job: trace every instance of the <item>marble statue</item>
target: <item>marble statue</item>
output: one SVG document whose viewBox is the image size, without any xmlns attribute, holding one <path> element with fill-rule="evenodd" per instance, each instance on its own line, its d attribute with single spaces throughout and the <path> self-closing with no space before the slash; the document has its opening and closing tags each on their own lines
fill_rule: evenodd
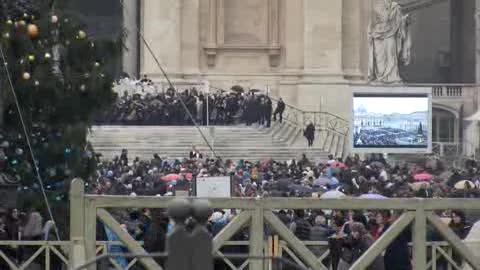
<svg viewBox="0 0 480 270">
<path fill-rule="evenodd" d="M 370 82 L 389 83 L 399 83 L 403 82 L 399 72 L 399 65 L 408 65 L 410 61 L 411 38 L 409 28 L 409 16 L 402 13 L 401 5 L 391 0 L 384 0 L 380 7 L 375 10 L 375 19 L 370 26 L 368 35 L 369 39 L 369 69 L 368 74 Z"/>
</svg>

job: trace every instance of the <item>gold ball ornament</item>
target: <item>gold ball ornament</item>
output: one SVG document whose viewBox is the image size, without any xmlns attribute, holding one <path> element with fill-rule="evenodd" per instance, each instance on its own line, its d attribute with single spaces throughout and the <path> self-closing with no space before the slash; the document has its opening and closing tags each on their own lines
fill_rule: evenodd
<svg viewBox="0 0 480 270">
<path fill-rule="evenodd" d="M 35 61 L 35 56 L 33 55 L 29 55 L 28 57 L 28 61 L 31 62 Z"/>
<path fill-rule="evenodd" d="M 86 32 L 82 30 L 79 30 L 78 33 L 77 38 L 81 40 L 85 39 L 87 36 Z"/>
<path fill-rule="evenodd" d="M 30 16 L 26 13 L 24 13 L 23 16 L 24 18 L 28 18 Z"/>
<path fill-rule="evenodd" d="M 37 79 L 34 83 L 35 86 L 39 86 L 40 84 L 38 80 Z"/>
<path fill-rule="evenodd" d="M 9 39 L 10 37 L 10 33 L 4 33 L 3 36 L 5 39 Z"/>
<path fill-rule="evenodd" d="M 80 91 L 85 92 L 86 91 L 86 87 L 83 83 L 80 87 Z"/>
<path fill-rule="evenodd" d="M 25 80 L 29 80 L 31 77 L 30 73 L 26 72 L 24 72 L 22 76 L 23 79 Z"/>
<path fill-rule="evenodd" d="M 47 52 L 46 54 L 45 52 L 44 58 L 48 60 L 49 59 L 51 59 L 51 54 Z"/>
<path fill-rule="evenodd" d="M 97 69 L 98 68 L 100 67 L 100 63 L 99 62 L 95 62 L 94 65 Z"/>
<path fill-rule="evenodd" d="M 34 24 L 29 24 L 27 28 L 27 33 L 29 37 L 33 39 L 34 38 L 38 37 L 39 31 L 38 27 Z"/>
<path fill-rule="evenodd" d="M 6 21 L 6 24 L 9 25 L 13 25 L 13 21 L 10 19 Z"/>
<path fill-rule="evenodd" d="M 58 17 L 57 15 L 52 15 L 51 20 L 51 22 L 55 24 L 58 23 L 59 18 Z"/>
<path fill-rule="evenodd" d="M 26 25 L 26 21 L 25 20 L 21 20 L 17 22 L 17 25 L 20 27 L 25 27 Z"/>
</svg>

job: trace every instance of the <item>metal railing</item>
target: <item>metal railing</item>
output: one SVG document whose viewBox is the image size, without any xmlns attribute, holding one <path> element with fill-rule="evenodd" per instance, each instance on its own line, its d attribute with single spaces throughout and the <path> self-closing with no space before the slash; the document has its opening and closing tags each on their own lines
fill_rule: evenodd
<svg viewBox="0 0 480 270">
<path fill-rule="evenodd" d="M 69 264 L 68 254 L 71 243 L 70 241 L 0 241 L 0 260 L 6 263 L 11 270 L 20 270 L 27 269 L 35 265 L 44 265 L 46 269 L 52 269 L 52 261 L 68 266 Z"/>
<path fill-rule="evenodd" d="M 343 156 L 346 152 L 350 125 L 348 121 L 341 117 L 330 112 L 318 111 L 305 111 L 291 105 L 286 104 L 283 116 L 284 121 L 296 129 L 294 136 L 302 133 L 304 129 L 310 122 L 314 125 L 320 141 L 323 141 L 323 150 L 328 151 L 331 149 L 335 149 L 338 156 Z M 336 146 L 332 145 L 327 145 L 326 143 L 334 144 L 335 143 L 339 144 L 341 140 L 342 149 L 336 149 Z M 328 136 L 338 136 L 338 140 L 332 140 L 328 142 L 327 141 Z M 277 98 L 270 97 L 274 102 L 278 102 Z"/>
<path fill-rule="evenodd" d="M 346 135 L 348 134 L 349 126 L 349 122 L 345 119 L 339 116 L 329 112 L 319 111 L 310 111 L 302 110 L 296 107 L 291 105 L 286 104 L 285 108 L 284 115 L 283 119 L 287 122 L 293 125 L 303 129 L 308 123 L 312 122 L 315 126 L 317 130 L 326 130 L 335 132 L 339 134 Z M 274 103 L 278 103 L 279 100 L 275 98 L 270 96 L 270 98 Z"/>
<path fill-rule="evenodd" d="M 287 257 L 295 262 L 302 268 L 317 270 L 329 269 L 321 262 L 328 254 L 328 250 L 320 254 L 312 252 L 312 246 L 326 247 L 326 242 L 304 241 L 299 240 L 274 213 L 279 209 L 320 209 L 349 210 L 397 210 L 403 213 L 375 243 L 352 265 L 350 269 L 364 269 L 385 250 L 388 245 L 408 226 L 412 226 L 412 264 L 415 269 L 437 269 L 440 257 L 453 269 L 460 269 L 458 258 L 463 258 L 463 262 L 470 265 L 473 269 L 480 270 L 480 259 L 434 212 L 448 209 L 471 210 L 480 210 L 480 205 L 477 199 L 393 199 L 377 200 L 348 198 L 342 199 L 288 198 L 247 199 L 243 198 L 212 198 L 207 200 L 211 207 L 217 209 L 237 209 L 237 215 L 214 238 L 212 244 L 212 253 L 221 259 L 233 270 L 249 269 L 254 270 L 274 269 L 277 260 Z M 25 269 L 34 263 L 44 265 L 47 269 L 51 269 L 53 256 L 62 264 L 70 269 L 75 269 L 94 259 L 99 255 L 109 255 L 108 245 L 121 245 L 130 252 L 139 256 L 129 259 L 127 269 L 138 267 L 149 269 L 162 269 L 148 254 L 140 243 L 132 238 L 106 209 L 130 208 L 167 208 L 175 198 L 171 197 L 141 197 L 90 195 L 84 194 L 84 182 L 76 178 L 71 184 L 70 199 L 70 241 L 0 241 L 0 258 L 13 270 Z M 118 237 L 121 242 L 96 242 L 97 219 L 112 230 Z M 236 259 L 245 258 L 240 262 L 233 262 L 224 248 L 230 246 L 248 246 L 248 255 L 238 255 Z M 428 227 L 434 228 L 446 242 L 427 242 L 427 233 Z M 29 249 L 28 255 L 20 259 L 10 253 L 5 253 L 5 247 L 21 249 Z M 249 226 L 249 236 L 247 241 L 230 241 L 232 237 L 244 229 Z M 116 263 L 114 258 L 109 257 L 109 262 L 116 269 L 124 269 Z M 193 205 L 198 198 L 189 198 Z M 88 269 L 97 269 L 94 263 Z"/>
<path fill-rule="evenodd" d="M 6 262 L 11 270 L 27 269 L 35 264 L 45 269 L 70 269 L 69 257 L 71 241 L 0 241 L 0 262 Z M 289 246 L 287 242 L 281 240 L 277 234 L 269 237 L 264 241 L 264 253 L 263 269 L 281 269 L 280 265 L 287 260 L 298 265 L 298 269 L 309 269 L 299 256 Z M 427 269 L 436 270 L 441 263 L 449 269 L 462 269 L 462 265 L 455 260 L 453 247 L 447 242 L 427 242 Z M 120 266 L 114 257 L 122 257 L 121 254 L 109 253 L 108 246 L 113 245 L 125 247 L 123 243 L 112 241 L 96 241 L 96 254 L 97 258 L 103 258 L 115 269 L 119 270 L 142 269 L 142 267 L 139 263 L 139 259 L 132 255 L 126 267 Z M 232 254 L 227 251 L 216 250 L 215 257 L 220 260 L 231 270 L 242 270 L 247 268 L 249 260 L 248 255 L 240 256 L 237 254 Z M 302 241 L 303 244 L 311 250 L 315 247 L 323 250 L 322 254 L 315 254 L 319 262 L 327 259 L 330 254 L 328 242 L 324 241 Z M 226 241 L 222 247 L 238 247 L 248 249 L 249 241 Z M 26 249 L 34 249 L 33 254 L 20 260 L 14 255 L 23 254 Z M 9 254 L 4 253 L 6 249 L 10 249 Z M 276 261 L 275 258 L 284 259 Z"/>
<path fill-rule="evenodd" d="M 265 256 L 264 251 L 265 246 L 264 239 L 266 225 L 284 241 L 290 249 L 306 267 L 314 270 L 327 269 L 309 248 L 292 233 L 274 213 L 275 209 L 324 209 L 347 210 L 399 210 L 404 212 L 375 243 L 352 265 L 350 269 L 365 269 L 376 257 L 380 255 L 395 238 L 411 224 L 413 229 L 413 238 L 412 245 L 413 253 L 412 264 L 415 269 L 427 269 L 428 262 L 427 249 L 427 227 L 431 226 L 450 244 L 454 251 L 476 270 L 480 270 L 480 258 L 475 255 L 434 212 L 448 209 L 471 210 L 480 210 L 480 205 L 476 199 L 396 199 L 376 200 L 347 198 L 343 199 L 283 198 L 250 199 L 240 198 L 212 198 L 207 200 L 213 209 L 237 209 L 241 211 L 213 240 L 213 252 L 219 251 L 231 238 L 245 227 L 249 225 L 249 256 L 254 257 Z M 148 254 L 134 239 L 121 229 L 120 224 L 104 209 L 117 208 L 167 208 L 174 198 L 85 195 L 83 181 L 76 179 L 71 186 L 71 239 L 75 239 L 72 245 L 71 264 L 76 267 L 95 257 L 96 241 L 96 224 L 97 218 L 114 232 L 131 252 L 139 254 Z M 146 269 L 162 269 L 153 259 L 140 258 L 139 262 Z M 265 270 L 263 261 L 249 260 L 248 264 L 249 270 Z M 193 203 L 197 198 L 189 198 Z M 436 251 L 442 253 L 437 247 Z M 93 265 L 90 269 L 96 269 Z"/>
</svg>

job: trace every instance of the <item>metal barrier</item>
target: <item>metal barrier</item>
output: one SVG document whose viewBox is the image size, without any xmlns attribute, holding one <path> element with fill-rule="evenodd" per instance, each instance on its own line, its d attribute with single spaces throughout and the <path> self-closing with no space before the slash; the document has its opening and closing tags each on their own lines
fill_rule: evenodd
<svg viewBox="0 0 480 270">
<path fill-rule="evenodd" d="M 410 223 L 413 229 L 412 254 L 412 264 L 415 269 L 437 269 L 438 257 L 446 261 L 451 269 L 462 269 L 456 258 L 460 257 L 474 269 L 480 269 L 480 259 L 448 227 L 434 212 L 447 209 L 474 210 L 480 209 L 479 199 L 397 199 L 375 200 L 348 198 L 344 199 L 286 198 L 250 199 L 236 198 L 213 198 L 208 200 L 213 209 L 238 209 L 238 214 L 211 241 L 211 249 L 206 256 L 214 255 L 221 259 L 233 270 L 249 269 L 254 270 L 276 269 L 276 263 L 287 256 L 302 268 L 313 269 L 329 269 L 321 262 L 329 253 L 313 254 L 311 247 L 317 245 L 324 246 L 326 242 L 301 242 L 284 224 L 276 215 L 275 211 L 281 209 L 326 209 L 349 210 L 399 210 L 404 212 L 375 243 L 352 265 L 350 269 L 365 269 L 377 257 L 381 255 L 386 248 Z M 146 269 L 162 269 L 150 256 L 141 245 L 122 229 L 120 225 L 106 209 L 117 208 L 168 208 L 175 198 L 112 196 L 84 195 L 84 182 L 76 178 L 71 185 L 71 222 L 70 241 L 0 241 L 0 257 L 13 270 L 25 269 L 35 263 L 44 265 L 46 269 L 51 269 L 54 255 L 57 262 L 71 269 L 76 269 L 100 255 L 108 255 L 107 245 L 120 243 L 96 242 L 97 218 L 118 236 L 122 245 L 135 255 L 128 263 L 127 269 L 140 266 Z M 14 247 L 31 248 L 28 256 L 18 262 L 1 247 Z M 435 243 L 427 243 L 427 226 L 431 226 L 447 242 Z M 227 254 L 223 248 L 231 245 L 248 246 L 248 254 Z M 229 239 L 245 228 L 249 227 L 249 241 L 233 242 Z M 169 246 L 168 260 L 176 255 Z M 117 265 L 109 256 L 110 263 L 117 269 L 125 269 Z M 189 198 L 191 204 L 198 204 L 198 198 Z M 233 262 L 231 258 L 246 259 L 238 263 Z M 96 265 L 92 264 L 87 269 L 96 269 Z M 455 260 L 452 254 L 457 254 Z"/>
<path fill-rule="evenodd" d="M 44 267 L 44 269 L 69 269 L 70 265 L 68 258 L 71 242 L 69 241 L 0 241 L 0 261 L 6 262 L 12 270 L 27 269 L 34 262 Z M 264 261 L 264 269 L 273 270 L 279 269 L 278 264 L 286 264 L 287 259 L 278 260 L 287 256 L 291 259 L 290 265 L 295 263 L 299 269 L 307 269 L 301 258 L 293 251 L 285 241 L 281 241 L 278 235 L 274 235 L 267 238 L 264 244 L 264 251 L 265 257 L 261 258 L 255 258 Z M 427 242 L 427 269 L 438 270 L 438 263 L 442 260 L 447 269 L 462 269 L 462 265 L 458 265 L 453 256 L 454 250 L 448 242 Z M 98 260 L 105 259 L 117 270 L 132 270 L 135 266 L 142 267 L 138 265 L 139 259 L 137 255 L 127 256 L 131 258 L 127 267 L 123 268 L 117 264 L 113 257 L 125 256 L 125 254 L 120 254 L 108 253 L 107 245 L 116 245 L 123 246 L 123 243 L 119 242 L 97 241 L 96 246 L 96 252 Z M 244 270 L 248 265 L 248 259 L 252 259 L 247 255 L 239 256 L 217 251 L 215 255 L 217 259 L 221 259 L 231 270 Z M 31 247 L 37 248 L 38 254 L 25 258 L 21 261 L 17 261 L 3 251 L 7 248 L 18 250 Z M 303 244 L 308 247 L 321 247 L 326 250 L 317 260 L 321 261 L 328 257 L 329 253 L 328 247 L 328 243 L 324 241 L 303 241 Z M 228 241 L 224 243 L 223 247 L 248 247 L 250 241 Z M 236 265 L 233 259 L 243 260 L 241 263 Z M 53 256 L 57 257 L 56 263 L 51 261 Z M 44 258 L 40 258 L 43 254 Z M 160 254 L 163 256 L 167 254 Z"/>
<path fill-rule="evenodd" d="M 376 242 L 352 265 L 351 269 L 364 269 L 408 226 L 412 223 L 413 231 L 413 258 L 412 263 L 415 269 L 427 269 L 427 224 L 433 227 L 473 269 L 480 269 L 480 258 L 476 257 L 456 235 L 435 215 L 434 211 L 449 209 L 474 210 L 480 209 L 479 201 L 475 199 L 389 199 L 385 200 L 349 199 L 279 198 L 257 199 L 231 198 L 213 198 L 208 200 L 212 208 L 219 209 L 237 209 L 241 211 L 213 240 L 213 252 L 217 253 L 231 238 L 245 226 L 249 226 L 249 257 L 265 257 L 264 229 L 267 224 L 288 246 L 297 256 L 305 266 L 311 269 L 327 269 L 304 243 L 297 238 L 280 220 L 273 211 L 279 209 L 327 209 L 350 210 L 400 210 L 404 212 Z M 77 179 L 71 184 L 71 236 L 72 242 L 71 265 L 77 267 L 83 264 L 88 260 L 95 258 L 96 233 L 96 222 L 97 218 L 111 229 L 131 252 L 139 254 L 147 254 L 145 250 L 129 235 L 121 229 L 120 224 L 104 209 L 115 208 L 167 208 L 174 198 L 84 195 L 84 182 Z M 138 260 L 145 269 L 162 269 L 151 258 L 143 257 Z M 250 270 L 262 270 L 266 268 L 262 261 L 248 260 L 248 266 Z M 191 202 L 196 202 L 196 198 L 191 198 Z M 437 247 L 435 250 L 443 254 Z M 94 265 L 88 269 L 95 269 Z"/>
</svg>

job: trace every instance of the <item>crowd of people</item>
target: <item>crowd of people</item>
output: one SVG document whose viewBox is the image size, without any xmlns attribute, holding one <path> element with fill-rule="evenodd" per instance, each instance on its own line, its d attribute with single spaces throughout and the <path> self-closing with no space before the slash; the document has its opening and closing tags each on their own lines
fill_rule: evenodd
<svg viewBox="0 0 480 270">
<path fill-rule="evenodd" d="M 249 125 L 256 123 L 269 127 L 273 115 L 275 120 L 278 114 L 281 122 L 286 104 L 280 99 L 274 114 L 271 99 L 268 95 L 260 94 L 258 90 L 251 90 L 247 92 L 240 86 L 233 87 L 228 91 L 218 89 L 210 93 L 203 92 L 194 87 L 178 92 L 171 88 L 164 92 L 154 91 L 147 91 L 143 88 L 153 83 L 146 77 L 130 87 L 134 89 L 140 84 L 139 91 L 126 90 L 118 97 L 117 101 L 110 110 L 98 116 L 95 121 L 98 124 L 121 125 L 161 125 L 165 126 L 180 125 L 192 125 L 194 121 L 200 125 L 232 125 L 242 123 Z"/>
<path fill-rule="evenodd" d="M 448 168 L 439 159 L 429 158 L 413 163 L 389 164 L 382 155 L 372 155 L 364 159 L 355 154 L 344 159 L 330 155 L 326 160 L 314 162 L 305 156 L 285 162 L 277 162 L 273 159 L 256 161 L 242 160 L 237 161 L 213 159 L 193 148 L 185 159 L 172 159 L 156 154 L 149 161 L 130 157 L 126 149 L 110 160 L 102 160 L 88 147 L 84 155 L 95 164 L 86 164 L 95 168 L 95 173 L 86 179 L 87 192 L 95 194 L 141 196 L 175 196 L 181 193 L 193 195 L 192 183 L 196 177 L 231 176 L 233 185 L 232 197 L 298 197 L 341 198 L 345 196 L 373 198 L 409 198 L 413 197 L 430 198 L 480 198 L 480 165 L 474 158 L 467 160 L 462 169 Z M 368 247 L 383 234 L 401 213 L 392 211 L 365 212 L 318 210 L 296 210 L 286 209 L 275 212 L 285 224 L 300 240 L 325 241 L 328 245 L 310 247 L 313 253 L 319 256 L 329 249 L 331 254 L 323 261 L 334 269 L 343 269 L 355 262 Z M 166 236 L 174 227 L 163 210 L 135 209 L 124 211 L 116 211 L 115 215 L 125 229 L 136 239 L 143 242 L 146 250 L 150 252 L 164 251 Z M 55 223 L 49 220 L 45 222 L 41 214 L 34 208 L 26 207 L 23 212 L 13 208 L 0 211 L 0 240 L 54 240 Z M 20 134 L 0 133 L 0 171 L 2 184 L 13 184 L 33 173 L 33 168 L 29 167 L 29 160 L 24 138 Z M 371 269 L 411 269 L 408 243 L 412 235 L 407 228 L 387 249 L 384 255 L 376 259 Z M 467 237 L 472 225 L 480 219 L 477 212 L 446 211 L 440 214 L 459 237 L 463 239 Z M 32 130 L 32 144 L 36 153 L 47 156 L 48 142 L 60 138 L 57 131 L 35 125 Z M 235 216 L 235 212 L 215 208 L 208 222 L 208 230 L 215 237 Z M 21 262 L 35 252 L 35 248 L 0 246 L 0 250 L 14 261 Z M 54 172 L 47 166 L 39 165 L 40 171 L 51 179 L 68 177 L 67 168 L 62 171 L 56 168 Z M 98 240 L 118 240 L 117 236 L 107 227 L 100 224 L 96 227 Z M 304 135 L 309 141 L 309 146 L 313 144 L 315 128 L 312 124 L 305 129 Z M 232 240 L 249 240 L 248 230 L 242 230 Z M 233 253 L 246 253 L 243 247 L 229 247 L 223 251 Z M 428 235 L 428 240 L 435 241 L 443 239 L 432 231 Z M 247 95 L 251 100 L 263 104 L 266 100 L 254 95 Z M 122 247 L 110 245 L 109 252 L 122 251 Z M 115 258 L 120 265 L 125 266 L 129 262 L 123 258 Z M 67 148 L 64 153 L 66 162 L 71 151 Z M 218 262 L 215 269 L 224 269 L 222 263 Z M 395 263 L 385 268 L 386 261 Z M 3 262 L 0 269 L 7 269 L 7 265 Z M 41 265 L 42 258 L 34 261 Z M 263 118 L 264 124 L 268 126 L 268 120 Z"/>
<path fill-rule="evenodd" d="M 40 212 L 33 208 L 30 208 L 23 212 L 15 208 L 8 209 L 10 210 L 3 209 L 0 213 L 0 241 L 10 240 L 11 241 L 56 241 L 55 224 L 52 220 L 45 221 Z M 9 259 L 18 265 L 31 257 L 37 251 L 37 247 L 33 246 L 29 246 L 1 245 L 0 249 Z M 43 256 L 40 255 L 34 260 L 29 269 L 40 269 L 45 260 Z M 51 259 L 51 269 L 62 269 L 62 263 L 58 257 L 53 256 Z M 10 269 L 8 264 L 4 260 L 0 260 L 0 269 Z"/>
<path fill-rule="evenodd" d="M 229 160 L 221 161 L 205 157 L 194 148 L 188 158 L 181 160 L 172 160 L 155 154 L 151 160 L 129 159 L 127 149 L 110 161 L 102 161 L 98 168 L 97 176 L 89 179 L 89 192 L 97 194 L 124 195 L 175 196 L 179 190 L 188 191 L 194 177 L 221 176 L 231 176 L 233 180 L 233 197 L 311 197 L 330 198 L 331 193 L 340 199 L 344 196 L 374 198 L 418 197 L 425 198 L 444 198 L 449 197 L 480 198 L 480 180 L 476 161 L 472 159 L 467 161 L 463 170 L 447 168 L 439 159 L 428 159 L 421 163 L 389 165 L 382 155 L 373 155 L 364 161 L 355 155 L 342 160 L 329 155 L 329 159 L 314 165 L 305 155 L 300 159 L 282 163 L 269 160 L 252 162 L 247 160 L 233 161 Z M 300 240 L 327 241 L 329 245 L 312 247 L 312 251 L 319 256 L 329 248 L 331 253 L 324 262 L 338 269 L 352 264 L 377 239 L 402 212 L 383 211 L 352 212 L 320 210 L 299 211 L 286 209 L 276 213 Z M 125 227 L 136 239 L 144 241 L 151 251 L 159 251 L 156 245 L 150 245 L 149 232 L 153 226 L 148 224 L 154 220 L 161 226 L 160 231 L 153 231 L 155 242 L 163 241 L 172 227 L 164 213 L 160 211 L 153 214 L 147 209 L 122 214 Z M 384 256 L 375 261 L 375 269 L 410 269 L 408 243 L 412 234 L 407 230 L 398 237 L 388 248 Z M 477 212 L 447 211 L 441 214 L 443 219 L 449 219 L 448 224 L 462 239 L 467 236 L 471 224 L 480 219 Z M 210 217 L 208 227 L 212 235 L 216 235 L 235 216 L 232 212 L 216 209 Z M 235 240 L 248 240 L 248 231 L 237 234 Z M 433 230 L 428 235 L 430 241 L 442 240 Z M 394 262 L 397 268 L 391 266 L 384 268 L 383 261 Z M 231 248 L 230 252 L 242 252 L 241 248 Z"/>
<path fill-rule="evenodd" d="M 381 127 L 383 128 L 376 128 L 372 129 L 364 128 L 354 134 L 354 140 L 356 145 L 361 146 L 384 146 L 413 145 L 419 145 L 426 144 L 426 139 L 427 137 L 424 133 L 420 134 L 403 130 L 402 129 Z"/>
</svg>

